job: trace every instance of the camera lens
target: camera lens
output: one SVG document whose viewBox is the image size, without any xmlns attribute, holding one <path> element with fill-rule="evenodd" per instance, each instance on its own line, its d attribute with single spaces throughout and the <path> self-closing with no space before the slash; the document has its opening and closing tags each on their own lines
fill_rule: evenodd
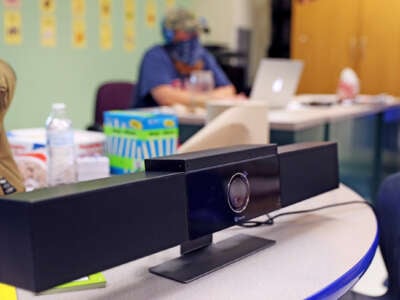
<svg viewBox="0 0 400 300">
<path fill-rule="evenodd" d="M 229 206 L 234 213 L 239 213 L 245 210 L 248 204 L 249 200 L 250 189 L 248 180 L 246 175 L 242 173 L 235 173 L 231 178 L 228 184 L 228 202 Z"/>
</svg>

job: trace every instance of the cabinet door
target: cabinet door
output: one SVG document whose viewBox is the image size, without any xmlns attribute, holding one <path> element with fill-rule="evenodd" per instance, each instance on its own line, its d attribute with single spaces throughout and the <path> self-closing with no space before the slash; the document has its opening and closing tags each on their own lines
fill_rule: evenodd
<svg viewBox="0 0 400 300">
<path fill-rule="evenodd" d="M 302 4 L 297 0 L 292 0 L 291 58 L 302 59 L 305 64 L 298 91 L 300 93 L 335 93 L 340 72 L 345 67 L 357 68 L 358 60 L 358 49 L 357 45 L 360 20 L 359 14 L 360 0 L 318 0 L 309 2 Z"/>
<path fill-rule="evenodd" d="M 362 14 L 361 21 L 361 32 L 359 41 L 361 61 L 358 72 L 361 79 L 361 90 L 363 93 L 374 94 L 384 92 L 399 96 L 400 94 L 400 0 L 362 0 L 361 7 Z"/>
</svg>

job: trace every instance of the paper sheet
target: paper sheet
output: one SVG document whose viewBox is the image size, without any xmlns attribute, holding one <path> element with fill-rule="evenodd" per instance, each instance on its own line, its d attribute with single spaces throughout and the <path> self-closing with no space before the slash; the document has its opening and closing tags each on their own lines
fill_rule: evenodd
<svg viewBox="0 0 400 300">
<path fill-rule="evenodd" d="M 22 20 L 21 13 L 18 11 L 17 11 L 8 10 L 4 11 L 4 39 L 6 44 L 13 45 L 17 45 L 22 43 Z"/>
<path fill-rule="evenodd" d="M 0 299 L 3 300 L 17 300 L 16 288 L 5 284 L 1 284 L 0 282 Z"/>
</svg>

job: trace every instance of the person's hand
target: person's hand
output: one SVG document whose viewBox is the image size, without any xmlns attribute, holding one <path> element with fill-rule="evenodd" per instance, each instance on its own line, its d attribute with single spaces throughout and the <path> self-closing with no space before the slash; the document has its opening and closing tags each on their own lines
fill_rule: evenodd
<svg viewBox="0 0 400 300">
<path fill-rule="evenodd" d="M 240 93 L 235 95 L 235 99 L 240 100 L 248 100 L 248 98 L 244 93 Z"/>
<path fill-rule="evenodd" d="M 248 100 L 248 97 L 243 93 L 237 93 L 239 94 L 234 94 L 229 96 L 225 96 L 215 97 L 209 100 L 233 100 L 244 101 Z"/>
</svg>

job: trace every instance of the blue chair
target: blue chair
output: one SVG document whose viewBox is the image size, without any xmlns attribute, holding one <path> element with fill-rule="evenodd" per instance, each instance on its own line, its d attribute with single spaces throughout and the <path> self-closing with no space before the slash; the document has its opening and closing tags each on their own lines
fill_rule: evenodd
<svg viewBox="0 0 400 300">
<path fill-rule="evenodd" d="M 386 178 L 380 186 L 378 197 L 376 204 L 380 234 L 380 240 L 379 242 L 381 251 L 388 274 L 388 279 L 387 283 L 388 287 L 386 294 L 378 297 L 367 296 L 354 292 L 350 292 L 343 296 L 340 300 L 370 300 L 374 299 L 379 300 L 400 300 L 400 173 L 397 173 Z"/>
</svg>

